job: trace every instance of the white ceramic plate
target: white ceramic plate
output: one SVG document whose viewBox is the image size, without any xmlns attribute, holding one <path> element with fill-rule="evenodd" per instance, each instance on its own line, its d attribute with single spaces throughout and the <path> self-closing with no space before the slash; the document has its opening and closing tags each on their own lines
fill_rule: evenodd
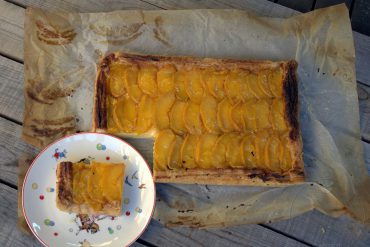
<svg viewBox="0 0 370 247">
<path fill-rule="evenodd" d="M 90 245 L 95 246 L 126 246 L 134 242 L 142 233 L 150 221 L 154 209 L 155 199 L 155 187 L 149 166 L 140 154 L 131 146 L 120 139 L 106 134 L 90 133 L 80 133 L 65 137 L 53 143 L 43 150 L 33 162 L 25 177 L 22 200 L 23 211 L 27 222 L 35 236 L 46 246 L 86 246 Z M 123 215 L 118 217 L 96 216 L 80 216 L 73 213 L 62 212 L 56 206 L 56 195 L 55 191 L 56 181 L 56 171 L 57 163 L 61 161 L 68 161 L 77 162 L 83 159 L 88 163 L 92 159 L 98 161 L 123 162 L 127 165 L 126 169 L 122 208 Z"/>
</svg>

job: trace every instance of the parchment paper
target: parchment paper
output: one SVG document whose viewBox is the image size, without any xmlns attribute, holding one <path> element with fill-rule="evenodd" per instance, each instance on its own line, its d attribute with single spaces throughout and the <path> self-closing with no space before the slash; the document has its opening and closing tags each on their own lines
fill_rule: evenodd
<svg viewBox="0 0 370 247">
<path fill-rule="evenodd" d="M 301 109 L 300 119 L 303 139 L 306 183 L 283 188 L 259 187 L 241 187 L 157 184 L 157 204 L 154 217 L 167 225 L 182 225 L 196 227 L 215 227 L 251 223 L 271 222 L 292 217 L 315 208 L 331 216 L 336 216 L 347 213 L 363 223 L 370 224 L 370 184 L 364 162 L 362 146 L 360 139 L 359 114 L 354 63 L 354 47 L 347 7 L 344 4 L 320 10 L 286 19 L 258 17 L 249 12 L 234 10 L 127 11 L 119 11 L 108 13 L 50 13 L 37 9 L 27 9 L 25 27 L 25 94 L 26 104 L 23 138 L 36 146 L 41 147 L 66 134 L 91 129 L 93 89 L 97 63 L 101 57 L 115 51 L 168 55 L 179 55 L 224 58 L 277 60 L 296 59 L 298 63 L 299 92 Z M 142 140 L 149 150 L 153 142 Z"/>
</svg>

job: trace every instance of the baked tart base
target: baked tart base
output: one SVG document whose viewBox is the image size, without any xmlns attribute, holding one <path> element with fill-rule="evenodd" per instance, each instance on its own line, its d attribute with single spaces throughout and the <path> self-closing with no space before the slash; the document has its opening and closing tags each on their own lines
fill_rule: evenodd
<svg viewBox="0 0 370 247">
<path fill-rule="evenodd" d="M 254 61 L 184 57 L 151 56 L 120 53 L 114 53 L 103 58 L 99 65 L 95 87 L 95 98 L 93 131 L 110 133 L 124 137 L 155 138 L 153 152 L 153 166 L 155 181 L 160 182 L 203 184 L 238 185 L 284 185 L 304 182 L 302 143 L 299 124 L 298 87 L 296 76 L 297 63 L 293 60 L 283 61 Z"/>
</svg>

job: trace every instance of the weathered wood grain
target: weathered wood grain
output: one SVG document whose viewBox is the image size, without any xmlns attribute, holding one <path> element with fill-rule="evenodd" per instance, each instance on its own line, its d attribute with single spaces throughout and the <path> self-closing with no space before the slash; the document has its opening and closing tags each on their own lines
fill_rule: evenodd
<svg viewBox="0 0 370 247">
<path fill-rule="evenodd" d="M 362 85 L 358 83 L 357 85 L 357 89 L 359 101 L 360 113 L 360 124 L 362 136 L 365 140 L 370 141 L 370 87 L 363 85 Z"/>
<path fill-rule="evenodd" d="M 176 0 L 144 0 L 147 2 L 164 9 L 202 9 L 206 8 L 219 9 L 228 9 L 232 8 L 237 9 L 246 9 L 254 12 L 259 15 L 265 16 L 282 17 L 286 17 L 291 16 L 299 12 L 267 1 L 243 0 L 231 0 L 227 1 L 217 0 L 211 0 L 203 1 L 191 0 L 187 1 L 183 0 L 178 1 Z"/>
<path fill-rule="evenodd" d="M 23 120 L 24 97 L 23 96 L 23 65 L 19 63 L 1 56 L 0 57 L 0 93 L 0 115 L 5 116 L 17 122 L 22 122 Z"/>
<path fill-rule="evenodd" d="M 277 3 L 289 8 L 297 10 L 301 12 L 307 12 L 311 11 L 313 6 L 314 6 L 314 0 L 302 0 L 298 1 L 294 0 L 278 0 Z"/>
<path fill-rule="evenodd" d="M 334 218 L 327 216 L 315 210 L 296 217 L 291 219 L 270 224 L 268 225 L 283 232 L 288 233 L 298 239 L 303 239 L 307 242 L 315 246 L 359 246 L 364 247 L 369 246 L 370 240 L 370 232 L 362 225 L 345 216 Z"/>
<path fill-rule="evenodd" d="M 0 54 L 5 54 L 5 55 L 18 60 L 23 60 L 23 37 L 24 17 L 25 13 L 24 9 L 13 4 L 0 0 Z"/>
<path fill-rule="evenodd" d="M 277 233 L 261 226 L 257 225 L 247 225 L 235 227 L 231 227 L 222 229 L 198 230 L 189 228 L 164 228 L 159 222 L 152 220 L 152 221 L 147 231 L 143 234 L 141 238 L 158 246 L 185 246 L 183 247 L 192 246 L 211 246 L 215 247 L 232 246 L 288 246 L 308 246 L 290 238 L 284 237 Z"/>
<path fill-rule="evenodd" d="M 17 227 L 17 218 L 18 220 L 17 211 L 17 190 L 0 183 L 0 223 L 0 246 L 4 247 L 23 246 L 28 246 L 41 247 L 42 245 L 36 239 L 21 232 Z"/>
<path fill-rule="evenodd" d="M 0 179 L 16 186 L 18 177 L 17 173 L 18 161 L 22 154 L 37 154 L 38 150 L 27 144 L 23 142 L 20 138 L 22 127 L 19 125 L 7 120 L 3 118 L 0 118 Z"/>
</svg>

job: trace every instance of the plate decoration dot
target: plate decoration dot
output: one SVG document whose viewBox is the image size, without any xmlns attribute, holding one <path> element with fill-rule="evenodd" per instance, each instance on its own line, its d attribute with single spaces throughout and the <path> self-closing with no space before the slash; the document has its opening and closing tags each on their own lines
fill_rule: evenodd
<svg viewBox="0 0 370 247">
<path fill-rule="evenodd" d="M 138 207 L 136 207 L 135 210 L 137 213 L 141 213 L 142 211 L 142 209 Z"/>
<path fill-rule="evenodd" d="M 40 200 L 44 200 L 45 196 L 44 198 L 44 195 L 40 195 L 39 198 Z"/>
<path fill-rule="evenodd" d="M 108 227 L 108 230 L 109 234 L 113 234 L 114 232 L 114 230 L 110 227 Z"/>
<path fill-rule="evenodd" d="M 32 189 L 34 190 L 38 189 L 38 184 L 36 183 L 32 183 Z"/>
<path fill-rule="evenodd" d="M 102 151 L 106 150 L 106 146 L 104 144 L 98 143 L 96 146 L 97 150 Z"/>
<path fill-rule="evenodd" d="M 45 225 L 48 226 L 54 226 L 55 224 L 55 222 L 49 219 L 45 219 L 44 222 Z"/>
<path fill-rule="evenodd" d="M 50 187 L 47 187 L 46 190 L 48 192 L 54 192 L 55 191 L 54 188 Z"/>
<path fill-rule="evenodd" d="M 54 157 L 56 161 L 57 160 L 61 158 L 66 158 L 67 151 L 64 149 L 63 151 L 59 151 L 58 147 L 57 149 L 56 147 L 54 154 L 52 155 L 53 159 Z"/>
</svg>

